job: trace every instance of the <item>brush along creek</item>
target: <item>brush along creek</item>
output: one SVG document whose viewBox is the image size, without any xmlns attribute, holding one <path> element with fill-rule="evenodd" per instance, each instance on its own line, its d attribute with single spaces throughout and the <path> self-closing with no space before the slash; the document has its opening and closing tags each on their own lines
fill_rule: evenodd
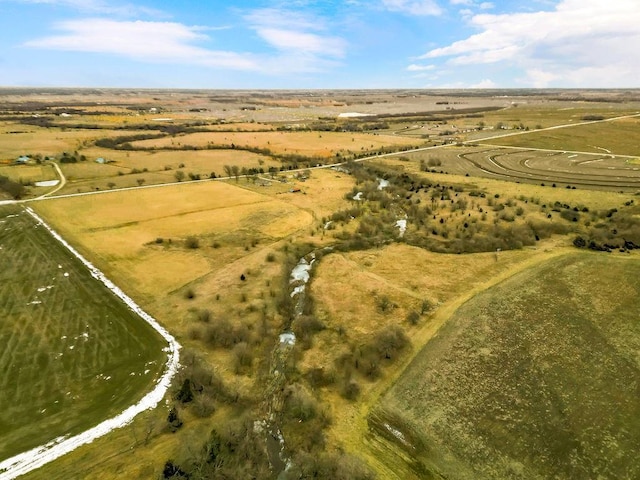
<svg viewBox="0 0 640 480">
<path fill-rule="evenodd" d="M 310 272 L 316 260 L 315 251 L 301 258 L 290 274 L 289 281 L 290 295 L 294 302 L 294 313 L 285 324 L 277 342 L 272 351 L 269 381 L 265 393 L 265 410 L 267 414 L 265 419 L 256 423 L 255 427 L 256 431 L 265 434 L 268 455 L 273 471 L 278 473 L 280 478 L 291 465 L 286 452 L 285 441 L 279 426 L 284 399 L 284 393 L 287 382 L 286 367 L 296 341 L 296 336 L 291 330 L 291 326 L 294 320 L 302 315 L 306 299 L 306 288 L 310 278 Z"/>
</svg>

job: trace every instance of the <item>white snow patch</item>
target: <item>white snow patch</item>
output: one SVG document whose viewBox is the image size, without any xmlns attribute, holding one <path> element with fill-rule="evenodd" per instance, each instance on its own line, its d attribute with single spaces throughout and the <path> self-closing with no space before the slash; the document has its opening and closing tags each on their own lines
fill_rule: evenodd
<svg viewBox="0 0 640 480">
<path fill-rule="evenodd" d="M 384 426 L 387 430 L 391 433 L 399 440 L 404 444 L 410 446 L 412 445 L 406 440 L 406 439 L 403 433 L 389 425 L 385 423 Z"/>
<path fill-rule="evenodd" d="M 67 272 L 65 272 L 64 275 L 64 277 L 69 277 L 69 273 Z"/>
<path fill-rule="evenodd" d="M 41 181 L 35 182 L 35 186 L 38 187 L 52 187 L 58 185 L 60 182 L 60 180 L 49 180 L 47 181 Z"/>
<path fill-rule="evenodd" d="M 327 230 L 329 227 L 333 222 L 334 221 L 327 221 L 324 225 L 324 230 Z"/>
<path fill-rule="evenodd" d="M 395 225 L 399 228 L 399 237 L 403 237 L 403 236 L 406 231 L 407 225 L 407 221 L 406 219 L 397 220 Z"/>
<path fill-rule="evenodd" d="M 362 200 L 363 192 L 359 192 L 351 198 L 353 198 L 353 200 L 360 201 Z"/>
<path fill-rule="evenodd" d="M 292 299 L 295 295 L 300 294 L 305 291 L 305 285 L 301 285 L 294 288 L 290 295 Z"/>
<path fill-rule="evenodd" d="M 30 302 L 29 301 L 28 305 L 37 305 L 42 304 L 42 301 L 40 300 L 34 300 Z"/>
<path fill-rule="evenodd" d="M 312 258 L 311 262 L 309 262 L 303 257 L 296 266 L 292 269 L 290 283 L 293 283 L 297 281 L 301 281 L 306 284 L 310 279 L 310 275 L 309 273 L 316 258 Z"/>
<path fill-rule="evenodd" d="M 42 466 L 72 451 L 81 446 L 92 442 L 113 430 L 127 425 L 141 412 L 155 408 L 164 397 L 179 367 L 179 356 L 180 344 L 156 320 L 143 310 L 129 297 L 100 271 L 83 257 L 56 232 L 48 225 L 30 208 L 26 208 L 27 212 L 41 225 L 45 227 L 49 232 L 89 269 L 92 276 L 104 284 L 134 312 L 153 327 L 168 343 L 167 351 L 168 355 L 165 372 L 157 381 L 153 390 L 146 395 L 138 402 L 114 417 L 106 420 L 92 428 L 86 431 L 69 438 L 65 437 L 59 437 L 46 444 L 14 456 L 0 462 L 0 480 L 9 480 L 25 474 Z"/>
<path fill-rule="evenodd" d="M 381 190 L 389 186 L 389 181 L 384 179 L 378 179 L 378 190 Z"/>
<path fill-rule="evenodd" d="M 290 346 L 295 345 L 296 339 L 295 334 L 291 332 L 288 332 L 280 334 L 279 338 L 281 344 L 292 345 Z"/>
<path fill-rule="evenodd" d="M 362 113 L 356 112 L 343 112 L 338 115 L 338 118 L 349 118 L 366 117 L 373 116 L 373 114 Z"/>
</svg>

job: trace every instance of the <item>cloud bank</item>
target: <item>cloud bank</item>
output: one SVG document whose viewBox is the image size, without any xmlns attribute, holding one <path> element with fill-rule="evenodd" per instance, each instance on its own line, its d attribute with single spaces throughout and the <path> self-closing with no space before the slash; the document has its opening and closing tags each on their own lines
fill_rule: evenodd
<svg viewBox="0 0 640 480">
<path fill-rule="evenodd" d="M 447 65 L 452 66 L 485 65 L 501 63 L 517 67 L 525 73 L 518 80 L 520 84 L 536 87 L 556 86 L 569 87 L 621 87 L 637 85 L 640 74 L 640 51 L 637 47 L 640 43 L 640 10 L 637 0 L 617 0 L 613 3 L 600 0 L 561 0 L 554 10 L 526 13 L 480 14 L 470 18 L 471 25 L 481 32 L 443 47 L 432 49 L 419 58 L 424 59 L 448 58 Z"/>
</svg>

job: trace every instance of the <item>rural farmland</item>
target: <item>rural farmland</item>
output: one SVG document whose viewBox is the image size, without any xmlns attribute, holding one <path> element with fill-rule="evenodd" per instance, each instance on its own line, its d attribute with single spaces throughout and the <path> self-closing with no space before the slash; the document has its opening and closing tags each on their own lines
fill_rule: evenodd
<svg viewBox="0 0 640 480">
<path fill-rule="evenodd" d="M 635 478 L 640 471 L 637 416 L 640 336 L 636 284 L 640 243 L 640 94 L 635 91 L 448 91 L 400 90 L 304 92 L 300 91 L 112 90 L 93 91 L 0 89 L 0 297 L 3 386 L 0 390 L 0 460 L 88 430 L 138 404 L 167 374 L 168 336 L 181 345 L 180 365 L 159 405 L 141 409 L 116 428 L 44 465 L 26 462 L 20 478 L 281 478 L 384 479 L 459 478 Z M 39 216 L 158 324 L 157 329 L 133 312 L 38 222 Z M 0 478 L 18 476 L 8 465 Z"/>
<path fill-rule="evenodd" d="M 123 410 L 150 390 L 163 371 L 165 362 L 164 341 L 99 282 L 91 277 L 86 268 L 23 210 L 15 207 L 1 207 L 0 240 L 3 269 L 2 294 L 4 312 L 1 333 L 3 346 L 2 367 L 4 372 L 1 398 L 3 434 L 0 443 L 0 455 L 4 459 L 59 437 L 77 434 Z"/>
</svg>

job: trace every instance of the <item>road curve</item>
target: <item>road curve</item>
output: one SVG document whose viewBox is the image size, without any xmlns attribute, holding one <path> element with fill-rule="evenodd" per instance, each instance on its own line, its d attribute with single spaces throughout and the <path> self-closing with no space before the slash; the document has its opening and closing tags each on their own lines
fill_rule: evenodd
<svg viewBox="0 0 640 480">
<path fill-rule="evenodd" d="M 114 430 L 125 426 L 131 422 L 139 413 L 156 407 L 164 398 L 179 367 L 179 351 L 181 347 L 175 338 L 99 270 L 88 261 L 31 209 L 27 207 L 26 211 L 72 254 L 82 262 L 94 278 L 101 282 L 132 310 L 155 329 L 168 342 L 166 368 L 153 390 L 147 394 L 137 403 L 131 406 L 116 416 L 104 421 L 92 428 L 72 437 L 59 437 L 46 444 L 4 460 L 0 464 L 0 480 L 10 480 L 34 470 L 74 450 L 83 445 L 88 444 Z"/>
</svg>

